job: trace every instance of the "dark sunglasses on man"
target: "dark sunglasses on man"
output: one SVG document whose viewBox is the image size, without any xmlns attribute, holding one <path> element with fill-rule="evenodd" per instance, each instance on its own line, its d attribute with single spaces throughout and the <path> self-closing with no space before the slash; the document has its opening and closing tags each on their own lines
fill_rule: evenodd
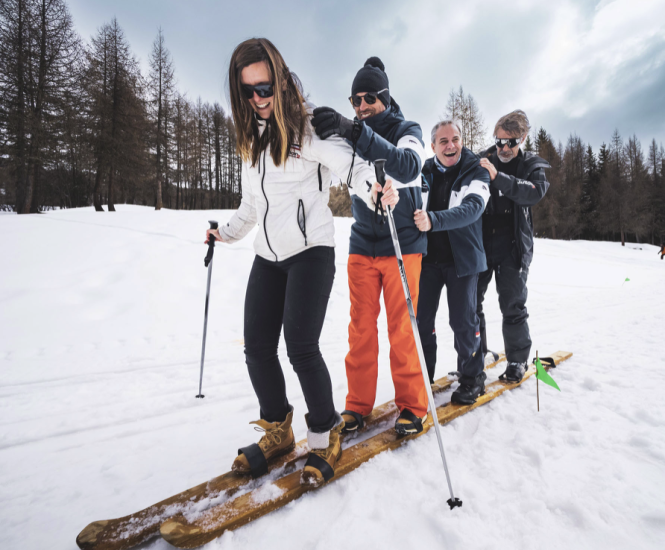
<svg viewBox="0 0 665 550">
<path fill-rule="evenodd" d="M 250 85 L 242 84 L 241 87 L 246 98 L 249 99 L 253 98 L 255 92 L 261 98 L 268 98 L 273 96 L 273 86 L 270 82 L 266 84 Z"/>
<path fill-rule="evenodd" d="M 504 145 L 508 144 L 509 148 L 513 148 L 519 144 L 520 144 L 522 137 L 515 138 L 501 139 L 495 137 L 495 143 L 498 149 L 503 149 Z"/>
<path fill-rule="evenodd" d="M 377 100 L 379 94 L 383 92 L 388 90 L 388 87 L 377 92 L 368 92 L 363 96 L 353 95 L 349 97 L 349 100 L 354 107 L 360 107 L 363 99 L 364 99 L 367 105 L 373 105 Z"/>
</svg>

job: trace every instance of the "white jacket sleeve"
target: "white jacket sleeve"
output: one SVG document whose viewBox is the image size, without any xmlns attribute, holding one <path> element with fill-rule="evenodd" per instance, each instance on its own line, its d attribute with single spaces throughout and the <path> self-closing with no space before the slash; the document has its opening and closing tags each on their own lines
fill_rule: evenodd
<svg viewBox="0 0 665 550">
<path fill-rule="evenodd" d="M 220 227 L 219 232 L 225 242 L 232 243 L 242 239 L 257 225 L 257 218 L 254 198 L 251 192 L 249 184 L 249 178 L 246 165 L 243 161 L 241 182 L 242 190 L 242 198 L 240 206 L 236 212 L 226 225 Z"/>
<path fill-rule="evenodd" d="M 305 145 L 303 149 L 303 156 L 309 160 L 313 160 L 327 167 L 335 174 L 344 180 L 351 168 L 353 150 L 346 140 L 338 136 L 332 136 L 324 140 L 318 137 L 310 126 L 312 136 L 305 139 Z M 374 208 L 370 191 L 372 185 L 376 180 L 375 172 L 373 166 L 361 158 L 356 153 L 352 175 L 351 184 L 356 194 L 364 200 L 373 211 Z"/>
</svg>

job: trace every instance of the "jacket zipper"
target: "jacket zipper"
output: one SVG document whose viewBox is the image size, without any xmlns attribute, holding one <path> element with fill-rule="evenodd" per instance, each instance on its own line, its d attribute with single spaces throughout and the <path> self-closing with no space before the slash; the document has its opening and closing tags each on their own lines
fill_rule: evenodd
<svg viewBox="0 0 665 550">
<path fill-rule="evenodd" d="M 305 239 L 305 246 L 308 246 L 306 228 L 306 218 L 304 204 L 303 200 L 299 198 L 297 217 L 297 222 L 302 233 Z M 303 214 L 302 219 L 302 225 L 300 215 L 301 209 Z"/>
<path fill-rule="evenodd" d="M 267 217 L 269 209 L 269 204 L 266 193 L 264 187 L 264 181 L 266 173 L 266 152 L 264 149 L 263 161 L 264 159 L 264 170 L 261 181 L 261 186 L 264 197 L 266 201 L 266 211 L 264 217 L 264 232 L 268 246 L 271 251 L 275 257 L 275 261 L 278 261 L 278 257 L 272 248 L 269 241 L 266 224 L 267 222 Z M 260 172 L 260 159 L 259 161 L 259 174 Z"/>
<path fill-rule="evenodd" d="M 458 268 L 458 262 L 455 253 L 455 249 L 451 240 L 450 242 L 450 232 L 449 234 L 449 239 L 451 246 L 451 251 L 453 255 L 455 266 L 456 273 L 459 277 L 457 266 Z M 455 186 L 456 180 L 452 184 L 449 198 L 448 209 L 450 209 L 450 200 L 452 197 L 453 190 Z M 471 170 L 469 168 L 465 173 L 461 173 L 461 169 L 459 174 L 458 179 L 461 179 L 465 174 Z"/>
<path fill-rule="evenodd" d="M 374 239 L 372 245 L 373 250 L 372 255 L 372 256 L 375 260 L 376 256 L 376 245 L 378 237 L 375 226 L 375 214 L 373 211 L 371 214 L 371 223 L 374 236 Z"/>
<path fill-rule="evenodd" d="M 461 169 L 457 179 L 452 183 L 449 198 L 448 206 L 448 210 L 450 210 L 450 201 L 455 185 L 456 181 L 466 175 L 466 172 L 462 173 L 461 174 Z M 452 240 L 450 240 L 450 231 L 449 234 L 449 239 L 451 247 L 451 251 L 454 259 L 456 273 L 458 273 L 457 266 L 458 268 L 458 262 L 455 253 L 455 249 Z M 431 178 L 430 191 L 428 195 L 427 205 L 426 210 L 427 211 L 429 207 L 430 199 L 433 188 L 433 182 L 434 180 L 433 173 L 431 173 Z"/>
</svg>

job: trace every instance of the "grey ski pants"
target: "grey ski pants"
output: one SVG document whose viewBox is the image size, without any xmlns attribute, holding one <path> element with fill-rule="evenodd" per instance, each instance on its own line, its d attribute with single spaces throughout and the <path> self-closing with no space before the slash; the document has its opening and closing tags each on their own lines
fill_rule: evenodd
<svg viewBox="0 0 665 550">
<path fill-rule="evenodd" d="M 532 343 L 527 320 L 528 314 L 526 306 L 528 269 L 520 269 L 511 254 L 497 261 L 493 261 L 488 255 L 488 270 L 479 274 L 477 293 L 477 313 L 479 320 L 483 353 L 487 353 L 486 322 L 482 307 L 486 291 L 494 274 L 500 308 L 503 317 L 502 328 L 506 357 L 509 362 L 528 362 Z"/>
</svg>

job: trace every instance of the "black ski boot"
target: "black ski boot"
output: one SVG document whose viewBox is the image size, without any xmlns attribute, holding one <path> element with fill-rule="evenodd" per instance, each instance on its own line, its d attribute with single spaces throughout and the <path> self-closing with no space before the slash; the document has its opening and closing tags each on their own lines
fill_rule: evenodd
<svg viewBox="0 0 665 550">
<path fill-rule="evenodd" d="M 485 387 L 484 382 L 486 378 L 486 374 L 483 372 L 474 378 L 468 378 L 464 377 L 460 379 L 460 386 L 453 393 L 451 397 L 451 402 L 455 404 L 469 405 L 474 404 L 477 398 L 485 393 Z"/>
<path fill-rule="evenodd" d="M 408 435 L 423 432 L 423 424 L 427 418 L 427 413 L 421 418 L 417 416 L 408 409 L 401 410 L 401 412 L 395 423 L 395 431 L 400 435 Z"/>
<path fill-rule="evenodd" d="M 507 366 L 506 370 L 498 379 L 508 382 L 516 383 L 521 381 L 528 367 L 526 362 L 519 363 L 517 362 L 509 362 Z"/>
<path fill-rule="evenodd" d="M 341 432 L 343 434 L 357 431 L 363 429 L 364 425 L 364 420 L 362 415 L 353 411 L 348 410 L 344 410 L 341 414 L 342 418 L 345 423 L 345 425 Z"/>
</svg>

